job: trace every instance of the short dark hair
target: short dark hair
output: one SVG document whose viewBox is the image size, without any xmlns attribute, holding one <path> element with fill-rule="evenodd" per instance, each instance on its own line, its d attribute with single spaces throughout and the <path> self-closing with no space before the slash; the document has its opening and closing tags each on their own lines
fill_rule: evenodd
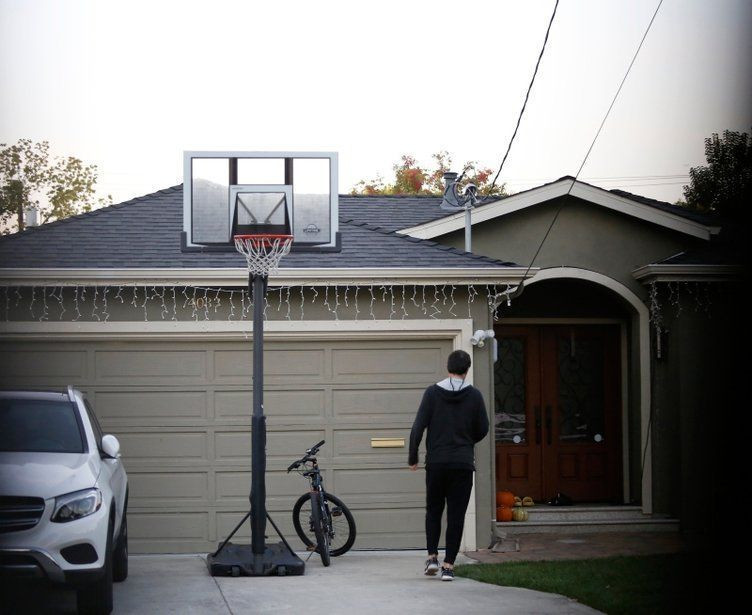
<svg viewBox="0 0 752 615">
<path fill-rule="evenodd" d="M 456 350 L 449 354 L 447 362 L 447 371 L 452 374 L 463 375 L 467 373 L 471 365 L 471 359 L 468 353 L 462 350 Z"/>
</svg>

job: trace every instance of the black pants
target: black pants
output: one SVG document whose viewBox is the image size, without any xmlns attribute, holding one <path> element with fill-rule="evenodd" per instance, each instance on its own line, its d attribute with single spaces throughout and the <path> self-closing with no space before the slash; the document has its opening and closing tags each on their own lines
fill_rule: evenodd
<svg viewBox="0 0 752 615">
<path fill-rule="evenodd" d="M 445 562 L 453 564 L 459 550 L 464 523 L 464 517 L 468 505 L 473 483 L 473 471 L 468 469 L 453 469 L 431 466 L 430 464 L 426 466 L 426 487 L 427 491 L 426 506 L 426 527 L 427 549 L 429 553 L 437 553 L 441 530 L 441 521 L 445 503 L 447 507 L 447 520 Z"/>
</svg>

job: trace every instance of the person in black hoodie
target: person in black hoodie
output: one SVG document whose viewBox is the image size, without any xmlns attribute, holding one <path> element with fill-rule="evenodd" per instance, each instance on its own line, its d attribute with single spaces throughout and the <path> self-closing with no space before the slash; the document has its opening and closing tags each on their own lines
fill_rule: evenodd
<svg viewBox="0 0 752 615">
<path fill-rule="evenodd" d="M 428 387 L 425 391 L 411 431 L 408 464 L 411 470 L 417 470 L 419 445 L 427 428 L 425 469 L 426 473 L 426 534 L 428 557 L 425 566 L 425 575 L 433 576 L 439 571 L 438 547 L 441 531 L 441 519 L 445 504 L 447 508 L 447 520 L 445 557 L 441 571 L 441 580 L 451 581 L 454 577 L 453 566 L 459 549 L 464 523 L 464 518 L 473 485 L 474 459 L 474 445 L 485 437 L 489 430 L 489 423 L 482 394 L 465 380 L 472 361 L 469 354 L 457 349 L 449 355 L 447 363 L 448 378 Z"/>
</svg>

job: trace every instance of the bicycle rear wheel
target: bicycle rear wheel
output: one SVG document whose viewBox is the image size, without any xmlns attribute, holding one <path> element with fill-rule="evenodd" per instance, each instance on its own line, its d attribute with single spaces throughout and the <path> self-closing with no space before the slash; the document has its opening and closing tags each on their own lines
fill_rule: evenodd
<svg viewBox="0 0 752 615">
<path fill-rule="evenodd" d="M 324 493 L 325 509 L 330 516 L 330 556 L 335 557 L 344 554 L 353 546 L 356 536 L 356 528 L 353 515 L 344 503 L 337 497 L 329 493 Z M 296 532 L 304 544 L 309 548 L 315 544 L 315 535 L 312 530 L 311 521 L 311 501 L 310 494 L 303 494 L 293 507 L 293 522 Z"/>
<path fill-rule="evenodd" d="M 316 549 L 320 556 L 323 564 L 325 567 L 330 565 L 330 539 L 327 525 L 326 512 L 323 506 L 323 503 L 318 492 L 312 492 L 309 497 L 309 501 L 311 505 L 311 524 L 316 539 L 317 547 Z"/>
</svg>

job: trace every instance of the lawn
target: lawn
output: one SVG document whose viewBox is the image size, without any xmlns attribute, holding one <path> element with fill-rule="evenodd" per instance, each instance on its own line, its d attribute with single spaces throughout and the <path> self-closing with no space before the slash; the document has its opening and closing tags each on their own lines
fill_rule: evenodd
<svg viewBox="0 0 752 615">
<path fill-rule="evenodd" d="M 709 578 L 708 561 L 699 555 L 684 553 L 642 556 L 630 556 L 577 560 L 465 565 L 456 567 L 456 575 L 503 586 L 521 587 L 565 595 L 610 615 L 644 613 L 697 613 L 703 604 Z"/>
</svg>

